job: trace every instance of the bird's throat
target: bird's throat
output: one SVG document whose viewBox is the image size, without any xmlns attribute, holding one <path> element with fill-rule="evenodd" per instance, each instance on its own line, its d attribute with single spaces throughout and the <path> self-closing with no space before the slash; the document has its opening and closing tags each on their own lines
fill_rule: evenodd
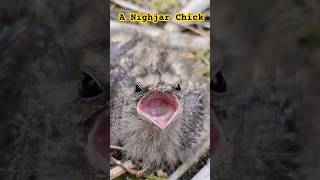
<svg viewBox="0 0 320 180">
<path fill-rule="evenodd" d="M 150 93 L 141 98 L 137 106 L 137 112 L 152 123 L 154 124 L 162 130 L 169 126 L 169 125 L 174 119 L 180 110 L 180 105 L 179 101 L 176 96 L 168 93 L 163 93 L 158 91 L 154 91 Z"/>
</svg>

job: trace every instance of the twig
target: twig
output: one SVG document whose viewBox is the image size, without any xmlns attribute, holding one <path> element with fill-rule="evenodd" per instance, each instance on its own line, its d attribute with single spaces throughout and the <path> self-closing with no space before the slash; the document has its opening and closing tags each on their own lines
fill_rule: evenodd
<svg viewBox="0 0 320 180">
<path fill-rule="evenodd" d="M 205 33 L 198 30 L 191 26 L 189 26 L 185 24 L 179 23 L 175 21 L 171 21 L 171 23 L 175 23 L 174 24 L 185 28 L 191 30 L 189 31 L 193 31 L 195 33 L 200 35 L 209 40 L 210 40 L 210 35 L 209 33 L 205 34 Z"/>
<path fill-rule="evenodd" d="M 110 0 L 114 3 L 125 8 L 133 10 L 138 12 L 145 13 L 155 13 L 155 11 L 147 10 L 139 6 L 133 4 L 129 2 L 118 0 Z M 191 31 L 204 37 L 209 40 L 210 40 L 210 35 L 205 34 L 202 32 L 201 32 L 190 26 L 187 25 L 193 23 L 179 23 L 175 21 L 172 21 L 170 22 L 178 26 L 180 26 L 190 30 Z M 189 4 L 185 9 L 187 9 L 181 12 L 188 11 L 188 9 L 190 9 L 196 11 L 197 9 L 203 9 L 202 5 L 203 6 L 205 6 L 207 5 L 206 1 L 208 0 L 204 0 L 205 3 L 191 2 Z M 166 30 L 172 30 L 171 26 L 169 25 L 170 23 L 168 23 L 165 27 Z M 202 11 L 197 11 L 200 12 Z M 210 2 L 209 3 L 210 5 Z M 193 7 L 194 6 L 196 7 Z M 200 5 L 200 8 L 199 7 Z M 168 25 L 170 26 L 167 26 Z"/>
<path fill-rule="evenodd" d="M 125 149 L 119 146 L 111 145 L 110 144 L 110 149 L 120 150 L 121 151 L 125 151 Z"/>
<path fill-rule="evenodd" d="M 168 179 L 169 180 L 176 180 L 180 178 L 189 168 L 199 160 L 204 153 L 206 153 L 209 148 L 210 144 L 210 137 L 209 134 L 203 143 L 194 155 L 180 166 L 173 174 L 172 173 Z"/>
<path fill-rule="evenodd" d="M 124 169 L 126 171 L 135 176 L 139 177 L 143 176 L 144 172 L 149 168 L 147 167 L 143 169 L 138 171 L 133 169 L 135 167 L 133 164 L 133 168 L 130 168 L 124 165 L 123 163 L 112 156 L 110 156 L 111 161 L 115 163 L 117 165 Z"/>
<path fill-rule="evenodd" d="M 118 0 L 112 0 L 110 1 L 116 4 L 125 8 L 140 12 L 145 13 L 149 13 L 152 11 L 148 10 L 147 10 L 136 5 L 126 1 Z"/>
<path fill-rule="evenodd" d="M 123 33 L 123 35 L 128 36 L 128 34 L 133 34 L 137 32 L 154 40 L 158 40 L 161 43 L 173 48 L 186 49 L 201 49 L 208 50 L 210 47 L 210 40 L 201 36 L 197 36 L 178 32 L 174 32 L 170 33 L 166 32 L 166 31 L 156 27 L 148 26 L 147 25 L 142 27 L 137 25 L 131 24 L 121 23 L 111 20 L 110 21 L 111 36 L 112 34 L 118 34 Z"/>
<path fill-rule="evenodd" d="M 184 12 L 186 13 L 193 12 L 195 13 L 202 12 L 206 9 L 210 7 L 210 0 L 193 0 L 189 2 L 184 8 L 177 12 Z M 193 23 L 188 23 L 186 22 L 182 23 L 178 23 L 174 20 L 172 20 L 171 23 L 166 24 L 164 28 L 169 31 L 178 31 L 181 29 L 176 25 L 182 26 L 184 27 L 192 24 Z"/>
<path fill-rule="evenodd" d="M 120 166 L 119 166 L 112 168 L 110 171 L 110 178 L 113 179 L 117 177 L 122 175 L 123 174 L 127 172 L 125 169 Z M 123 166 L 130 169 L 135 168 L 135 167 L 131 161 L 127 161 L 121 164 L 123 165 Z"/>
</svg>

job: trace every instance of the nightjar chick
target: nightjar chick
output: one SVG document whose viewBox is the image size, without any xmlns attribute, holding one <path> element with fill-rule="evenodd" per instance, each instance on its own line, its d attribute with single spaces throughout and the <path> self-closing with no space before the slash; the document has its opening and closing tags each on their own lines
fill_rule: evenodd
<svg viewBox="0 0 320 180">
<path fill-rule="evenodd" d="M 199 146 L 209 137 L 210 131 L 210 107 L 209 78 L 199 75 L 197 71 L 198 63 L 188 60 L 184 60 L 177 50 L 168 50 L 163 46 L 149 40 L 139 38 L 135 38 L 121 46 L 117 58 L 111 54 L 111 70 L 110 74 L 111 92 L 111 134 L 110 143 L 124 148 L 126 157 L 142 168 L 155 169 L 159 168 L 171 170 L 194 154 Z"/>
</svg>

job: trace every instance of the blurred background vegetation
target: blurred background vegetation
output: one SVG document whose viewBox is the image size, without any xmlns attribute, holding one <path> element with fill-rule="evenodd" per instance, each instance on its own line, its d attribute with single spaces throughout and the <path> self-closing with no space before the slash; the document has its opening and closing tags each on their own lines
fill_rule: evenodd
<svg viewBox="0 0 320 180">
<path fill-rule="evenodd" d="M 162 44 L 166 45 L 169 48 L 179 49 L 184 55 L 185 59 L 201 62 L 203 66 L 199 68 L 199 73 L 208 77 L 210 73 L 210 44 L 210 1 L 195 1 L 191 2 L 190 0 L 153 0 L 149 1 L 143 0 L 131 0 L 125 1 L 115 0 L 111 0 L 110 8 L 111 28 L 111 40 L 120 42 L 124 42 L 129 37 L 125 35 L 131 34 L 136 31 L 153 39 L 157 39 L 157 41 L 162 41 L 166 36 L 168 40 L 163 40 Z M 206 18 L 205 22 L 188 24 L 180 24 L 173 21 L 169 22 L 151 23 L 136 23 L 128 22 L 118 23 L 117 21 L 119 13 L 125 13 L 126 16 L 129 16 L 130 12 L 140 12 L 144 13 L 149 12 L 154 12 L 171 14 L 173 19 L 174 14 L 181 11 L 181 10 L 185 12 L 202 12 Z M 115 26 L 119 26 L 119 28 L 113 27 Z M 195 39 L 201 39 L 198 41 Z"/>
</svg>

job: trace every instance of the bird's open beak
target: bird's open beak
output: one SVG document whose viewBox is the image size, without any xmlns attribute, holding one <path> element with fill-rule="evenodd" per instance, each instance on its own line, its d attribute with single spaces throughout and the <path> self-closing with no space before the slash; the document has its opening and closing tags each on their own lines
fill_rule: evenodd
<svg viewBox="0 0 320 180">
<path fill-rule="evenodd" d="M 86 146 L 87 151 L 90 158 L 97 166 L 101 171 L 105 171 L 107 163 L 106 160 L 107 146 L 109 145 L 108 141 L 109 135 L 109 128 L 107 125 L 108 118 L 109 118 L 105 111 L 98 116 L 96 121 L 94 125 L 88 135 L 88 140 Z"/>
<path fill-rule="evenodd" d="M 163 131 L 167 128 L 172 121 L 173 121 L 180 110 L 181 109 L 179 101 L 176 96 L 169 93 L 157 91 L 153 91 L 140 99 L 137 106 L 137 112 L 145 118 L 161 129 Z"/>
</svg>

